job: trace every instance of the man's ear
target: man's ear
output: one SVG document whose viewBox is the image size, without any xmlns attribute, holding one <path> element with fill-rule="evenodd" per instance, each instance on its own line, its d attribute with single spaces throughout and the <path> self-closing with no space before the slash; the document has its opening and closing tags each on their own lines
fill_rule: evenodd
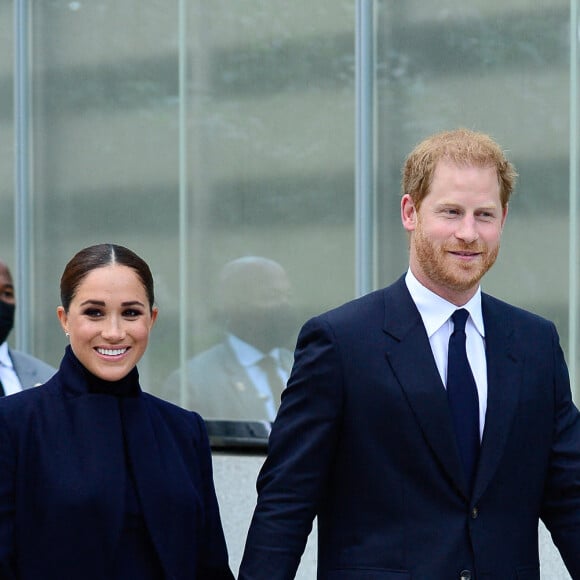
<svg viewBox="0 0 580 580">
<path fill-rule="evenodd" d="M 505 224 L 506 219 L 508 214 L 509 204 L 506 204 L 502 209 L 502 216 L 501 225 L 502 231 Z"/>
<path fill-rule="evenodd" d="M 404 194 L 401 200 L 401 218 L 404 229 L 409 232 L 413 231 L 416 227 L 417 215 L 417 210 L 413 201 L 409 194 Z"/>
</svg>

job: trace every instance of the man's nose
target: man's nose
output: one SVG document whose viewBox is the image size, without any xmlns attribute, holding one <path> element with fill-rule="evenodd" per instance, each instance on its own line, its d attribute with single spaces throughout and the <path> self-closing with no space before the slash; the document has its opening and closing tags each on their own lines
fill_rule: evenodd
<svg viewBox="0 0 580 580">
<path fill-rule="evenodd" d="M 477 228 L 477 224 L 474 216 L 469 215 L 465 215 L 462 219 L 454 235 L 466 243 L 471 243 L 477 240 L 479 236 Z"/>
</svg>

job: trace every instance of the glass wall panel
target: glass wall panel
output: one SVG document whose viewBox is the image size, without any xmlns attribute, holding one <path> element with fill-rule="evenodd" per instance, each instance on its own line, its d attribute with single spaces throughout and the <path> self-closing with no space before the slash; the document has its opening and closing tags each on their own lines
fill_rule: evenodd
<svg viewBox="0 0 580 580">
<path fill-rule="evenodd" d="M 170 2 L 150 0 L 76 2 L 49 0 L 33 3 L 32 90 L 33 100 L 34 304 L 33 342 L 36 354 L 56 365 L 66 344 L 54 314 L 61 270 L 75 251 L 94 242 L 111 241 L 130 246 L 150 262 L 155 278 L 160 315 L 140 371 L 146 389 L 198 410 L 210 419 L 271 419 L 274 410 L 260 393 L 269 375 L 258 366 L 257 351 L 274 351 L 281 367 L 272 380 L 287 372 L 298 327 L 308 316 L 354 296 L 354 11 L 352 2 L 292 2 L 251 0 Z M 214 360 L 232 347 L 222 343 L 226 328 L 239 337 L 237 355 L 252 368 L 214 368 Z M 180 371 L 184 362 L 217 345 L 193 375 Z M 230 267 L 225 287 L 219 284 L 224 264 L 249 256 L 264 258 L 270 261 L 243 260 Z M 216 373 L 226 375 L 222 383 L 213 381 Z M 240 403 L 221 406 L 239 395 Z M 164 386 L 173 371 L 175 380 Z"/>
<path fill-rule="evenodd" d="M 14 54 L 13 13 L 13 3 L 9 0 L 0 0 L 0 208 L 0 256 L 13 270 L 15 265 L 14 246 L 14 138 L 13 103 L 14 84 L 13 67 Z"/>
<path fill-rule="evenodd" d="M 279 394 L 290 368 L 298 325 L 311 314 L 352 297 L 354 284 L 353 219 L 354 149 L 354 15 L 352 3 L 227 1 L 189 2 L 187 143 L 189 228 L 186 243 L 188 294 L 187 360 L 185 373 L 175 370 L 167 382 L 165 394 L 185 406 L 199 409 L 206 418 L 273 420 Z M 170 285 L 168 307 L 176 321 L 180 319 L 182 303 L 175 283 Z M 259 357 L 272 351 L 277 364 L 272 375 L 261 368 Z M 184 363 L 175 347 L 167 350 L 166 361 L 176 370 Z"/>
<path fill-rule="evenodd" d="M 176 255 L 178 126 L 177 6 L 175 2 L 108 1 L 82 2 L 47 0 L 32 3 L 32 85 L 33 227 L 30 232 L 34 249 L 34 306 L 33 343 L 37 354 L 53 364 L 59 363 L 66 342 L 55 316 L 60 275 L 67 260 L 82 247 L 99 242 L 115 242 L 131 247 L 149 261 L 158 282 L 160 303 Z M 162 316 L 152 344 L 140 368 L 146 386 L 153 389 L 159 383 L 160 349 L 155 347 L 171 334 L 171 321 Z"/>
</svg>

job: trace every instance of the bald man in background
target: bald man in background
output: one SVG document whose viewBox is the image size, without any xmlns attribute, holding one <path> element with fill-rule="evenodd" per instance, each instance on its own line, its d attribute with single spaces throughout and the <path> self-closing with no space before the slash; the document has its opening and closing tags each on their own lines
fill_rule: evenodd
<svg viewBox="0 0 580 580">
<path fill-rule="evenodd" d="M 28 354 L 10 349 L 7 343 L 7 339 L 14 325 L 15 309 L 15 293 L 12 275 L 6 263 L 0 260 L 0 396 L 9 395 L 45 382 L 56 372 L 55 368 Z"/>
<path fill-rule="evenodd" d="M 206 419 L 218 419 L 252 421 L 273 421 L 292 366 L 293 354 L 287 347 L 296 332 L 290 302 L 290 283 L 284 269 L 277 262 L 263 257 L 245 256 L 226 264 L 221 271 L 219 289 L 219 306 L 225 329 L 224 341 L 190 359 L 187 363 L 187 382 L 185 407 L 197 411 Z M 167 379 L 164 392 L 166 398 L 180 404 L 180 370 L 176 369 Z"/>
</svg>

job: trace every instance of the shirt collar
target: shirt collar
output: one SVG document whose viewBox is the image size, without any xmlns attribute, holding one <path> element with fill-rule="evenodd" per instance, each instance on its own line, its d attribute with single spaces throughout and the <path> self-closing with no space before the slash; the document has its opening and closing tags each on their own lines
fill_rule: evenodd
<svg viewBox="0 0 580 580">
<path fill-rule="evenodd" d="M 0 365 L 6 367 L 13 368 L 13 363 L 8 350 L 8 344 L 5 340 L 0 346 Z"/>
<path fill-rule="evenodd" d="M 446 323 L 457 308 L 457 306 L 449 302 L 425 287 L 416 278 L 409 267 L 405 279 L 405 281 L 412 298 L 419 311 L 426 329 L 429 338 Z M 481 288 L 478 286 L 477 290 L 473 297 L 462 307 L 468 311 L 476 329 L 483 338 L 485 334 L 481 305 Z"/>
<path fill-rule="evenodd" d="M 265 357 L 265 353 L 264 353 L 252 345 L 244 341 L 238 337 L 230 333 L 227 334 L 227 340 L 241 366 L 248 367 L 258 364 L 260 360 Z M 276 348 L 271 350 L 268 354 L 274 358 L 279 364 L 279 349 Z"/>
</svg>

